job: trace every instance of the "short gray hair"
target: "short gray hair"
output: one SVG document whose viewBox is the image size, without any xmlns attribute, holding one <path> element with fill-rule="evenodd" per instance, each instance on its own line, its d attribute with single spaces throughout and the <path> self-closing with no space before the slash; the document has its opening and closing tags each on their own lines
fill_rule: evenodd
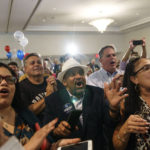
<svg viewBox="0 0 150 150">
<path fill-rule="evenodd" d="M 103 52 L 104 54 L 105 49 L 109 48 L 114 49 L 115 52 L 115 48 L 111 45 L 107 45 L 103 47 L 102 47 L 99 52 L 99 58 L 102 58 L 103 56 Z"/>
<path fill-rule="evenodd" d="M 36 53 L 30 53 L 30 54 L 26 56 L 23 60 L 24 67 L 26 63 L 26 62 L 30 57 L 35 56 L 39 58 L 41 57 Z"/>
</svg>

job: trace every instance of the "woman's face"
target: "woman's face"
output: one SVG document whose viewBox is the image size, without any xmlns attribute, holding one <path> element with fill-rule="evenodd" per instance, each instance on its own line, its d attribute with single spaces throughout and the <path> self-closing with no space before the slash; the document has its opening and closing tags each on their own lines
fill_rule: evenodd
<svg viewBox="0 0 150 150">
<path fill-rule="evenodd" d="M 143 58 L 139 60 L 140 61 L 136 63 L 135 66 L 134 72 L 137 72 L 134 78 L 131 79 L 133 79 L 132 82 L 134 82 L 134 83 L 139 85 L 139 87 L 150 89 L 150 60 L 145 58 L 145 59 Z"/>
<path fill-rule="evenodd" d="M 0 109 L 6 108 L 10 106 L 12 102 L 13 96 L 14 98 L 15 89 L 15 85 L 14 78 L 8 69 L 4 67 L 0 67 Z"/>
</svg>

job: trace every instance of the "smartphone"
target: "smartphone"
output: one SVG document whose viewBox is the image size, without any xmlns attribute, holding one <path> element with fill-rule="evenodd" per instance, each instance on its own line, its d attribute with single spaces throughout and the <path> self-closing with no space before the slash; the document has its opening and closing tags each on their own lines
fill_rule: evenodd
<svg viewBox="0 0 150 150">
<path fill-rule="evenodd" d="M 60 147 L 59 146 L 57 150 L 93 150 L 93 147 L 92 140 L 88 140 L 86 141 L 80 142 L 76 144 L 67 145 L 67 146 Z"/>
<path fill-rule="evenodd" d="M 70 124 L 71 128 L 70 131 L 71 129 L 71 131 L 75 129 L 75 127 L 77 124 L 79 120 L 79 118 L 82 112 L 82 110 L 75 110 L 71 112 L 68 118 L 67 122 Z"/>
<path fill-rule="evenodd" d="M 143 40 L 134 40 L 133 43 L 133 45 L 142 45 L 143 44 Z"/>
</svg>

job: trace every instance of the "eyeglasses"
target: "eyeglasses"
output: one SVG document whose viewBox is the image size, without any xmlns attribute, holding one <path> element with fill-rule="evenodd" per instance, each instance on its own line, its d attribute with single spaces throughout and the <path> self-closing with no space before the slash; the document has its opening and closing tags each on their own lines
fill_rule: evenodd
<svg viewBox="0 0 150 150">
<path fill-rule="evenodd" d="M 141 68 L 135 72 L 134 73 L 135 76 L 138 72 L 142 71 L 146 71 L 150 69 L 150 64 L 146 64 L 148 65 L 145 65 Z"/>
<path fill-rule="evenodd" d="M 7 76 L 3 77 L 5 76 L 0 76 L 0 83 L 4 80 L 9 84 L 15 84 L 16 82 L 16 78 L 12 76 Z"/>
</svg>

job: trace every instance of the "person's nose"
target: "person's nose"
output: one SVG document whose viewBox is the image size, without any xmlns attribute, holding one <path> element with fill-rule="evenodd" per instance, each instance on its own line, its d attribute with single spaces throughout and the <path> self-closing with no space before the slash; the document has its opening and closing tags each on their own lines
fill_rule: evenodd
<svg viewBox="0 0 150 150">
<path fill-rule="evenodd" d="M 75 78 L 77 79 L 81 79 L 83 77 L 78 73 L 76 73 Z"/>
<path fill-rule="evenodd" d="M 4 79 L 3 78 L 0 84 L 2 87 L 2 85 L 5 86 L 3 85 L 8 85 L 7 81 Z"/>
</svg>

